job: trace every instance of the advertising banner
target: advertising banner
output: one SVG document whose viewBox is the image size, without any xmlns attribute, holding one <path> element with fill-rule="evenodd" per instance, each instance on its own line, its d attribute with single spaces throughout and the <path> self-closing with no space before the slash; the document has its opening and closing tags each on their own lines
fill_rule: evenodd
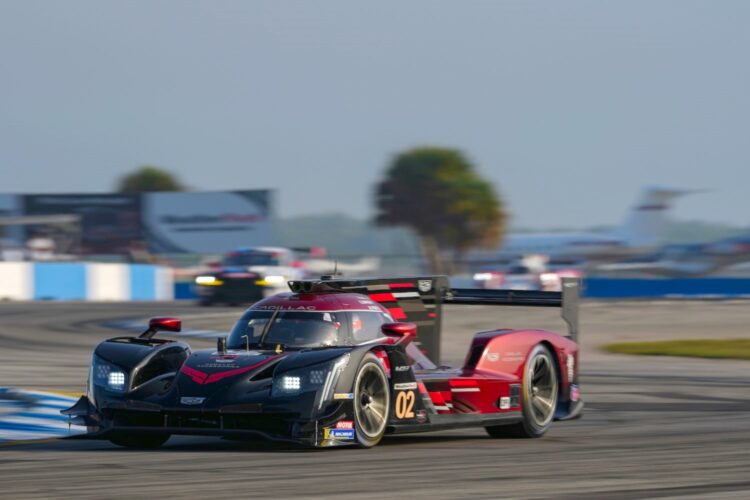
<svg viewBox="0 0 750 500">
<path fill-rule="evenodd" d="M 267 190 L 248 191 L 208 192 L 161 192 L 144 194 L 142 200 L 142 211 L 143 231 L 151 251 L 155 253 L 223 253 L 238 247 L 273 244 L 271 209 L 271 192 Z"/>
</svg>

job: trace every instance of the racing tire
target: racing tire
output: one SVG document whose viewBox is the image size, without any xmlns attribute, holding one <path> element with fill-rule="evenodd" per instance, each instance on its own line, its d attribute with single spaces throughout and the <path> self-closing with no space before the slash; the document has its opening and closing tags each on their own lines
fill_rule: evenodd
<svg viewBox="0 0 750 500">
<path fill-rule="evenodd" d="M 539 344 L 533 348 L 525 365 L 521 391 L 523 420 L 515 424 L 486 427 L 487 433 L 494 438 L 538 438 L 545 434 L 553 422 L 559 393 L 557 370 L 553 356 L 546 346 Z"/>
<path fill-rule="evenodd" d="M 134 433 L 117 433 L 109 437 L 110 442 L 114 444 L 122 447 L 140 449 L 154 449 L 159 447 L 165 443 L 170 438 L 169 434 Z"/>
<path fill-rule="evenodd" d="M 385 432 L 390 410 L 390 392 L 388 380 L 380 361 L 374 354 L 368 353 L 363 359 L 357 371 L 354 384 L 354 412 L 355 434 L 357 443 L 360 447 L 367 448 L 374 446 L 380 442 Z"/>
</svg>

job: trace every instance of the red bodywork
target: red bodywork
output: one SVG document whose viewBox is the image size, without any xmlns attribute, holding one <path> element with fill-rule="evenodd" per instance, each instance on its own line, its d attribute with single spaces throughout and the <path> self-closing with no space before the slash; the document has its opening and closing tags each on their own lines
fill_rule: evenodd
<svg viewBox="0 0 750 500">
<path fill-rule="evenodd" d="M 544 344 L 549 348 L 556 360 L 561 398 L 567 400 L 572 393 L 571 386 L 575 379 L 577 371 L 578 345 L 570 339 L 549 331 L 527 329 L 519 330 L 498 329 L 476 333 L 470 345 L 462 368 L 448 368 L 420 369 L 419 365 L 433 364 L 429 361 L 419 363 L 425 356 L 412 342 L 416 337 L 410 333 L 401 342 L 407 345 L 407 353 L 411 358 L 420 393 L 428 395 L 438 414 L 496 414 L 520 411 L 520 398 L 513 398 L 509 407 L 501 408 L 498 403 L 502 398 L 512 398 L 512 386 L 521 387 L 526 362 L 531 351 L 537 344 Z M 378 310 L 389 314 L 395 321 L 408 320 L 407 313 L 400 307 L 384 307 L 381 303 L 395 303 L 399 297 L 399 290 L 415 286 L 411 283 L 391 283 L 386 290 L 366 294 L 338 292 L 283 293 L 263 300 L 254 305 L 252 309 L 270 309 L 332 312 L 337 311 Z M 389 376 L 392 369 L 384 352 L 375 349 L 375 353 L 380 357 Z M 394 338 L 384 337 L 383 343 L 394 343 Z"/>
</svg>

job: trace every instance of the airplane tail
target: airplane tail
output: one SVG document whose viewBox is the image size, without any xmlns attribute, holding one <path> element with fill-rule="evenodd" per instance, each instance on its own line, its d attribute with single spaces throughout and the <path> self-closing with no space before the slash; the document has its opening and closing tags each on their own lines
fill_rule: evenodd
<svg viewBox="0 0 750 500">
<path fill-rule="evenodd" d="M 667 215 L 671 207 L 671 201 L 677 198 L 696 191 L 680 190 L 658 187 L 647 187 L 641 193 L 636 204 L 631 209 L 621 226 L 615 230 L 615 234 L 631 247 L 646 247 L 655 246 L 661 243 L 665 233 L 668 221 Z"/>
</svg>

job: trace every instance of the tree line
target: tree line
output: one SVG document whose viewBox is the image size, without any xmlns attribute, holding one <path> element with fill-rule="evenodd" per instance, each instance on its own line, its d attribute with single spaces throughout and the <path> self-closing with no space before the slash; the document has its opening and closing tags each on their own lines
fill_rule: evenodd
<svg viewBox="0 0 750 500">
<path fill-rule="evenodd" d="M 411 229 L 419 240 L 422 252 L 431 272 L 442 275 L 453 271 L 447 267 L 445 255 L 450 253 L 453 261 L 459 262 L 467 251 L 478 248 L 490 248 L 498 245 L 506 228 L 507 214 L 501 199 L 493 185 L 481 176 L 475 167 L 460 150 L 428 146 L 410 149 L 395 156 L 385 170 L 383 176 L 374 188 L 375 223 L 381 226 L 402 226 Z M 123 193 L 163 191 L 183 191 L 187 188 L 173 173 L 154 166 L 143 166 L 121 178 L 117 185 L 117 191 Z"/>
</svg>

